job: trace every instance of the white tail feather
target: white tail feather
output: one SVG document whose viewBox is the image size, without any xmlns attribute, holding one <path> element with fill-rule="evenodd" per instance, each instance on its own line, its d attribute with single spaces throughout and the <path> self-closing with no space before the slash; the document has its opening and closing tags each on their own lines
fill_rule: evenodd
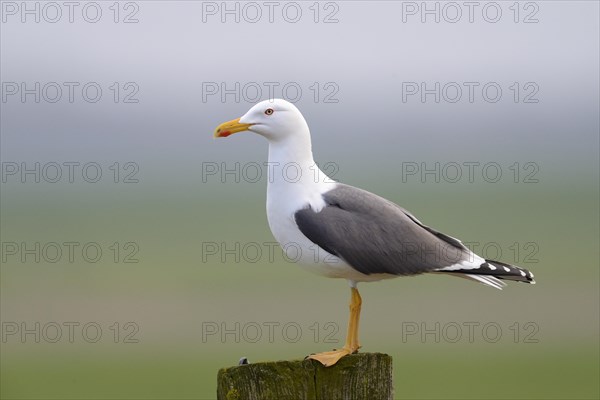
<svg viewBox="0 0 600 400">
<path fill-rule="evenodd" d="M 486 275 L 462 274 L 447 274 L 453 276 L 467 279 L 479 282 L 484 284 L 495 288 L 501 290 L 506 286 L 506 283 L 492 276 Z"/>
</svg>

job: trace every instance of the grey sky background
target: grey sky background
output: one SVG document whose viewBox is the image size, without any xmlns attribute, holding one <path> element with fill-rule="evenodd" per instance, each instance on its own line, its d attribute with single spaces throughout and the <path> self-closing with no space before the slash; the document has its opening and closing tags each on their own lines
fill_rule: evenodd
<svg viewBox="0 0 600 400">
<path fill-rule="evenodd" d="M 262 17 L 254 24 L 255 8 L 237 2 L 239 23 L 235 14 L 221 14 L 221 2 L 136 2 L 138 8 L 120 9 L 119 19 L 133 12 L 138 23 L 114 23 L 111 2 L 99 2 L 103 15 L 97 23 L 85 22 L 81 6 L 75 9 L 72 24 L 64 7 L 59 22 L 50 23 L 54 10 L 40 11 L 40 23 L 30 14 L 22 24 L 20 8 L 16 13 L 3 2 L 1 81 L 27 84 L 56 82 L 63 87 L 63 97 L 57 103 L 35 102 L 30 94 L 22 104 L 19 94 L 6 95 L 2 107 L 2 159 L 8 161 L 34 160 L 113 159 L 140 161 L 150 172 L 155 164 L 185 166 L 188 174 L 177 176 L 191 179 L 201 161 L 263 160 L 267 155 L 264 140 L 246 135 L 237 138 L 238 144 L 212 141 L 212 128 L 222 121 L 242 115 L 254 102 L 253 97 L 268 98 L 268 82 L 274 82 L 276 97 L 285 97 L 280 88 L 291 85 L 288 98 L 296 99 L 294 87 L 301 87 L 302 95 L 296 103 L 310 123 L 317 160 L 352 164 L 358 155 L 366 162 L 376 161 L 381 168 L 393 171 L 398 161 L 535 161 L 550 177 L 598 176 L 598 3 L 590 1 L 568 2 L 535 2 L 536 7 L 520 5 L 517 24 L 511 2 L 498 2 L 502 14 L 497 23 L 486 22 L 483 9 L 489 2 L 477 3 L 470 23 L 467 6 L 460 6 L 462 17 L 454 24 L 455 10 L 442 2 L 428 2 L 432 10 L 438 3 L 440 23 L 435 22 L 435 15 L 410 14 L 421 2 L 321 2 L 317 24 L 312 2 L 300 2 L 287 10 L 287 19 L 293 19 L 298 6 L 303 14 L 297 23 L 286 22 L 283 11 L 286 2 L 277 3 L 270 24 L 267 7 L 260 7 Z M 402 96 L 405 82 L 425 83 L 428 88 L 453 82 L 462 87 L 462 98 L 454 103 L 428 95 L 424 104 L 419 94 Z M 136 104 L 114 103 L 110 86 L 116 81 L 121 85 L 120 100 L 130 91 L 122 88 L 127 81 L 137 84 Z M 104 91 L 98 103 L 89 103 L 82 98 L 81 89 L 86 82 L 97 82 Z M 502 88 L 502 97 L 495 104 L 484 100 L 481 88 L 491 81 Z M 206 93 L 207 85 L 233 87 L 249 85 L 248 92 L 226 95 Z M 65 82 L 78 82 L 73 103 L 68 103 Z M 463 82 L 476 82 L 473 104 L 468 99 L 468 89 Z M 522 102 L 535 87 L 537 103 Z M 513 82 L 519 82 L 519 100 L 514 102 Z M 494 19 L 496 7 L 487 8 L 486 18 Z M 338 23 L 322 23 L 328 14 Z M 328 93 L 337 103 L 324 102 Z M 255 87 L 261 87 L 263 96 L 256 96 Z M 527 16 L 538 23 L 523 23 Z M 320 91 L 315 100 L 315 81 Z"/>
</svg>

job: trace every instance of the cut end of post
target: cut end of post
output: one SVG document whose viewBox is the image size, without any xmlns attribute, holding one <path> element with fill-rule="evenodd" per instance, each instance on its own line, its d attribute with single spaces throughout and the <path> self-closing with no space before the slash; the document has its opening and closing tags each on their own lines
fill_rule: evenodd
<svg viewBox="0 0 600 400">
<path fill-rule="evenodd" d="M 219 369 L 218 377 L 217 400 L 241 400 L 245 399 L 268 400 L 291 400 L 304 399 L 308 400 L 325 399 L 357 400 L 370 399 L 393 399 L 392 364 L 392 356 L 380 353 L 360 353 L 345 356 L 334 366 L 324 367 L 317 361 L 307 359 L 287 361 L 267 362 L 236 366 Z"/>
</svg>

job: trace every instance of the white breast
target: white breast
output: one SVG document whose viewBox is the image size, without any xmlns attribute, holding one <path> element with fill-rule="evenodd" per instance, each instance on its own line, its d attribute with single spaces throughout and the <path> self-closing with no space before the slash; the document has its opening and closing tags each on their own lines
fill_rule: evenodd
<svg viewBox="0 0 600 400">
<path fill-rule="evenodd" d="M 272 179 L 269 179 L 267 194 L 267 215 L 270 228 L 275 238 L 286 252 L 288 258 L 304 265 L 321 264 L 327 256 L 335 257 L 321 250 L 303 235 L 296 224 L 294 215 L 298 210 L 309 207 L 316 212 L 321 211 L 325 206 L 322 194 L 336 186 L 335 182 L 316 181 L 311 179 L 312 171 L 316 166 L 312 166 L 308 168 L 302 168 L 302 176 L 298 181 L 287 179 L 274 170 Z"/>
<path fill-rule="evenodd" d="M 387 274 L 378 274 L 366 275 L 359 272 L 337 257 L 324 250 L 311 241 L 301 232 L 296 223 L 294 215 L 298 210 L 309 207 L 316 212 L 321 211 L 326 205 L 322 195 L 335 187 L 336 183 L 327 178 L 325 174 L 321 172 L 321 176 L 326 177 L 319 182 L 309 178 L 314 177 L 313 170 L 316 166 L 310 166 L 311 175 L 302 173 L 308 178 L 294 182 L 284 179 L 280 179 L 275 176 L 269 180 L 267 195 L 267 217 L 272 234 L 281 246 L 288 258 L 310 272 L 333 278 L 344 278 L 356 282 L 380 280 L 391 277 Z"/>
</svg>

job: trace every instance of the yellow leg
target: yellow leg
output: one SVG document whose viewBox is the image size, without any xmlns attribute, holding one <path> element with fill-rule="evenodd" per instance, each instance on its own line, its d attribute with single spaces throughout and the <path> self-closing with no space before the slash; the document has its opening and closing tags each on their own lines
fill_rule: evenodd
<svg viewBox="0 0 600 400">
<path fill-rule="evenodd" d="M 321 353 L 312 354 L 307 358 L 317 360 L 327 367 L 335 364 L 343 357 L 349 354 L 356 353 L 361 346 L 360 345 L 358 339 L 358 332 L 360 315 L 362 300 L 358 291 L 356 288 L 352 287 L 351 290 L 350 315 L 348 325 L 347 335 L 345 344 L 343 348 Z"/>
</svg>

